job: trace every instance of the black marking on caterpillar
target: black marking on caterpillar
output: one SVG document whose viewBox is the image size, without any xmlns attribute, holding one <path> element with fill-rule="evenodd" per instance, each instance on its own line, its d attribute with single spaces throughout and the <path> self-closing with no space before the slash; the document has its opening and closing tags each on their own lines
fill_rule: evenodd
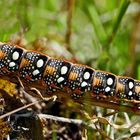
<svg viewBox="0 0 140 140">
<path fill-rule="evenodd" d="M 87 66 L 76 64 L 63 60 L 55 59 L 43 54 L 33 51 L 29 51 L 19 47 L 8 44 L 0 43 L 0 75 L 5 76 L 10 74 L 14 75 L 18 75 L 21 80 L 27 80 L 27 82 L 41 82 L 42 86 L 47 87 L 48 92 L 54 92 L 58 90 L 68 89 L 72 92 L 69 92 L 74 99 L 78 99 L 85 94 L 90 92 L 92 97 L 100 97 L 107 98 L 114 97 L 111 99 L 119 100 L 123 100 L 125 101 L 140 104 L 140 81 L 135 80 L 131 78 L 122 76 L 117 76 L 111 73 L 106 72 L 102 71 L 96 70 Z"/>
</svg>

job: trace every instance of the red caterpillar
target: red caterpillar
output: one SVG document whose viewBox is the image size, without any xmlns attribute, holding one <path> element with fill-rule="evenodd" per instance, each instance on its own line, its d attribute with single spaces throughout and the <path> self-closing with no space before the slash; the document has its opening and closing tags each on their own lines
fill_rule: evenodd
<svg viewBox="0 0 140 140">
<path fill-rule="evenodd" d="M 117 76 L 111 73 L 106 72 L 93 69 L 87 66 L 82 65 L 78 64 L 74 64 L 68 61 L 51 58 L 47 55 L 32 51 L 28 51 L 22 48 L 8 44 L 0 43 L 0 76 L 16 75 L 22 80 L 26 81 L 26 83 L 37 83 L 41 85 L 48 92 L 55 92 L 59 90 L 63 90 L 70 94 L 74 99 L 78 99 L 86 94 L 91 94 L 92 97 L 99 98 L 109 99 L 114 100 L 114 99 L 118 101 L 122 100 L 127 102 L 131 102 L 139 104 L 140 102 L 140 81 L 135 80 L 129 77 Z"/>
</svg>

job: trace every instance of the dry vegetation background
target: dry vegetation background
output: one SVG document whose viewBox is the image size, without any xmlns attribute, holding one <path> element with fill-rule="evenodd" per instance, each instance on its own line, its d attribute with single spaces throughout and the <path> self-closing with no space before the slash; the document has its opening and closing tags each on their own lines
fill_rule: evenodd
<svg viewBox="0 0 140 140">
<path fill-rule="evenodd" d="M 96 69 L 104 70 L 119 75 L 126 75 L 140 80 L 140 0 L 60 0 L 4 0 L 0 2 L 0 41 L 5 43 L 9 41 L 28 49 L 36 50 L 57 58 L 64 58 L 70 61 L 88 65 Z M 138 140 L 140 133 L 140 118 L 134 113 L 130 113 L 120 112 L 94 106 L 91 104 L 87 104 L 82 108 L 74 104 L 70 101 L 66 104 L 50 100 L 47 102 L 39 102 L 38 104 L 15 113 L 7 117 L 0 119 L 0 139 L 25 139 L 41 140 L 45 139 L 60 140 L 92 140 L 113 139 L 117 140 L 128 139 Z M 0 80 L 0 112 L 1 116 L 13 110 L 21 107 L 34 101 L 34 97 L 32 101 L 29 99 L 33 97 L 22 97 L 18 95 L 22 93 L 18 86 L 6 81 Z"/>
</svg>

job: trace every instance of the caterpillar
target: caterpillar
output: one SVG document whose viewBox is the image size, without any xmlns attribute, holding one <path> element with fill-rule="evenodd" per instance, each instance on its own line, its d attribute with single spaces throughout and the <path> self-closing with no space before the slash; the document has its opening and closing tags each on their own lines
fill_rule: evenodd
<svg viewBox="0 0 140 140">
<path fill-rule="evenodd" d="M 0 77 L 5 76 L 13 75 L 18 76 L 21 80 L 23 80 L 27 83 L 35 83 L 39 84 L 43 87 L 46 92 L 56 92 L 60 90 L 64 90 L 74 99 L 78 99 L 86 94 L 90 94 L 90 96 L 99 99 L 101 98 L 114 101 L 114 100 L 118 101 L 122 101 L 138 104 L 140 103 L 140 81 L 134 79 L 129 77 L 119 76 L 113 74 L 108 72 L 93 69 L 91 67 L 79 64 L 75 64 L 71 62 L 64 60 L 60 59 L 52 58 L 47 55 L 33 51 L 27 50 L 15 45 L 0 42 Z"/>
</svg>

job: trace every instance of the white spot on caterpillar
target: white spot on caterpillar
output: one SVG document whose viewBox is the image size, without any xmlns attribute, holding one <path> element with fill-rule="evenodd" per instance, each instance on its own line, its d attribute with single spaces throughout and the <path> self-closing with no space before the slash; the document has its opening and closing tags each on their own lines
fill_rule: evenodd
<svg viewBox="0 0 140 140">
<path fill-rule="evenodd" d="M 37 67 L 39 68 L 43 66 L 44 62 L 42 59 L 39 59 L 37 62 Z"/>
<path fill-rule="evenodd" d="M 83 78 L 84 76 L 85 81 L 86 80 L 90 78 L 90 73 L 89 72 L 85 72 Z"/>
<path fill-rule="evenodd" d="M 57 80 L 58 83 L 62 82 L 63 80 L 64 82 L 64 78 L 63 77 L 59 77 Z"/>
<path fill-rule="evenodd" d="M 129 82 L 129 89 L 132 89 L 134 86 L 133 82 Z"/>
<path fill-rule="evenodd" d="M 61 71 L 61 73 L 62 75 L 67 73 L 68 69 L 67 66 L 62 66 Z"/>
<path fill-rule="evenodd" d="M 110 87 L 106 87 L 105 90 L 105 92 L 109 92 L 110 91 Z"/>
<path fill-rule="evenodd" d="M 36 75 L 40 73 L 38 69 L 37 69 L 35 70 L 34 70 L 32 74 L 35 76 Z"/>
<path fill-rule="evenodd" d="M 9 67 L 14 67 L 15 66 L 15 62 L 10 62 L 9 65 Z"/>
<path fill-rule="evenodd" d="M 132 91 L 129 91 L 128 95 L 131 96 L 132 96 L 133 92 L 132 94 Z"/>
<path fill-rule="evenodd" d="M 81 87 L 83 87 L 87 86 L 87 81 L 86 83 L 85 81 L 81 83 Z"/>
<path fill-rule="evenodd" d="M 112 85 L 113 83 L 113 79 L 112 78 L 108 78 L 107 81 L 107 85 Z"/>
<path fill-rule="evenodd" d="M 12 59 L 14 60 L 18 60 L 19 56 L 19 54 L 16 50 L 12 55 Z"/>
</svg>

